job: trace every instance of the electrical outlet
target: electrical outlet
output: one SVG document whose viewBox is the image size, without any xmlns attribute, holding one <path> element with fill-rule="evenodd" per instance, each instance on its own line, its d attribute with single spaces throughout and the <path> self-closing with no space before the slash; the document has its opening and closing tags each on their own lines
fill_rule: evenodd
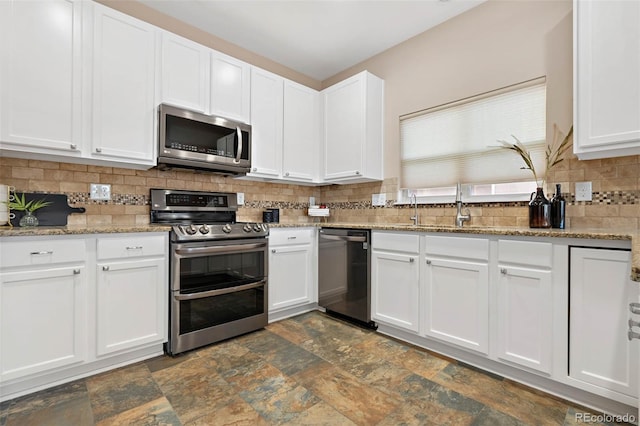
<svg viewBox="0 0 640 426">
<path fill-rule="evenodd" d="M 90 198 L 96 200 L 111 200 L 111 184 L 90 184 Z"/>
<path fill-rule="evenodd" d="M 244 197 L 244 193 L 242 192 L 238 192 L 237 195 L 237 204 L 240 205 L 244 205 L 245 201 Z"/>
<path fill-rule="evenodd" d="M 592 201 L 592 182 L 575 182 L 575 201 Z"/>
<path fill-rule="evenodd" d="M 386 202 L 386 195 L 385 193 L 381 193 L 379 194 L 372 194 L 372 206 L 385 206 Z"/>
</svg>

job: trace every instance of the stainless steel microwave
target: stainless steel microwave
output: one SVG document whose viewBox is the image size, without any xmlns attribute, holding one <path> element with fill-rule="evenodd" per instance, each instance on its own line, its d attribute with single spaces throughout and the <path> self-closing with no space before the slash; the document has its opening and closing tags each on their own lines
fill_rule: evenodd
<svg viewBox="0 0 640 426">
<path fill-rule="evenodd" d="M 196 169 L 235 175 L 240 175 L 248 173 L 251 167 L 251 125 L 216 116 L 208 115 L 164 104 L 160 104 L 159 109 L 159 133 L 158 168 L 169 168 L 174 167 Z"/>
</svg>

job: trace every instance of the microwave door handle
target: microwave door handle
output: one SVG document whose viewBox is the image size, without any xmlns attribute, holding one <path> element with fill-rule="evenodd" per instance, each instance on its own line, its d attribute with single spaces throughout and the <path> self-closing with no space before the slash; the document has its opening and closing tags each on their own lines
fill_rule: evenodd
<svg viewBox="0 0 640 426">
<path fill-rule="evenodd" d="M 238 127 L 237 125 L 236 130 L 238 137 L 238 149 L 237 151 L 236 158 L 234 159 L 234 163 L 239 163 L 242 153 L 243 142 L 242 138 L 242 134 L 241 130 L 239 126 Z"/>
</svg>

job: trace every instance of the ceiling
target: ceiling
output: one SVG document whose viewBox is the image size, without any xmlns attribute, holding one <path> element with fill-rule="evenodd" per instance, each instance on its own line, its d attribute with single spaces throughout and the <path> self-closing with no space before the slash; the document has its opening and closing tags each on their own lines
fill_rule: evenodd
<svg viewBox="0 0 640 426">
<path fill-rule="evenodd" d="M 263 56 L 319 81 L 323 81 L 338 73 L 480 4 L 486 0 L 139 0 L 150 7 L 259 55 Z"/>
</svg>

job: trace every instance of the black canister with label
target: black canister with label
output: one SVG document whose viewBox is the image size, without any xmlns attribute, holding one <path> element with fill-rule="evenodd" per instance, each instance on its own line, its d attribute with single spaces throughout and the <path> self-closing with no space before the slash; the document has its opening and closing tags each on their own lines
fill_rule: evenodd
<svg viewBox="0 0 640 426">
<path fill-rule="evenodd" d="M 266 210 L 272 213 L 272 222 L 275 223 L 279 223 L 279 209 L 275 208 L 271 208 Z"/>
</svg>

